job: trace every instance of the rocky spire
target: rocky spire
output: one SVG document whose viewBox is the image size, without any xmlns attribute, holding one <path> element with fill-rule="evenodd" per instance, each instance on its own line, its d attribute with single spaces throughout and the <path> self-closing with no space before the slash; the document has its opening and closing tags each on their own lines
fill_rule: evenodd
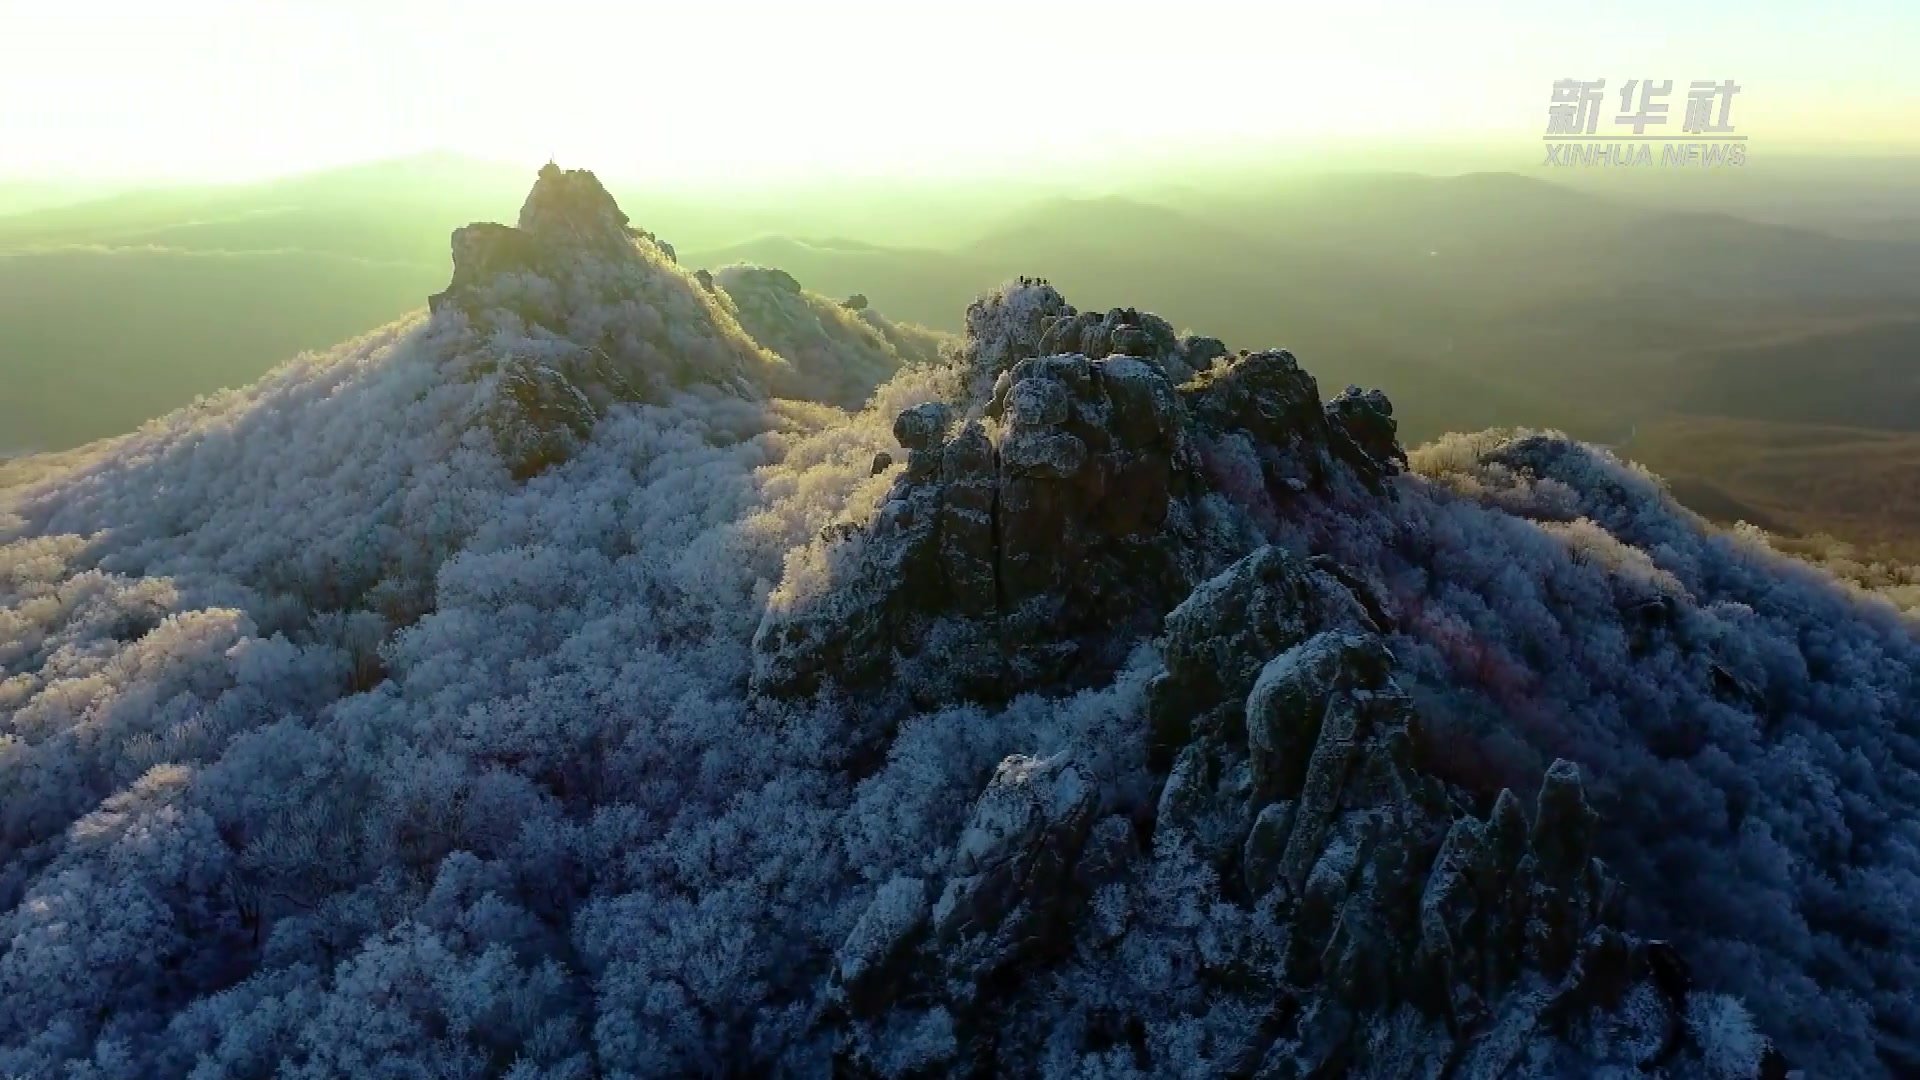
<svg viewBox="0 0 1920 1080">
<path fill-rule="evenodd" d="M 607 409 L 620 402 L 664 400 L 695 383 L 750 400 L 766 396 L 777 363 L 751 340 L 694 277 L 677 269 L 671 247 L 636 227 L 593 173 L 548 164 L 540 170 L 513 226 L 482 222 L 462 226 L 451 234 L 453 273 L 447 289 L 429 298 L 431 311 L 465 317 L 468 344 L 454 353 L 461 378 L 492 378 L 495 391 L 483 417 L 513 474 L 527 477 L 572 456 Z"/>
<path fill-rule="evenodd" d="M 629 224 L 629 218 L 592 172 L 587 170 L 563 170 L 552 162 L 543 166 L 518 215 L 519 230 L 545 244 L 588 248 L 601 247 L 618 250 L 629 246 L 641 233 Z"/>
<path fill-rule="evenodd" d="M 451 242 L 454 270 L 448 290 L 430 297 L 430 308 L 437 312 L 450 303 L 468 307 L 478 287 L 502 273 L 517 272 L 549 274 L 588 255 L 620 261 L 634 259 L 636 240 L 650 244 L 672 261 L 675 254 L 670 246 L 630 224 L 629 218 L 591 170 L 564 170 L 551 162 L 542 167 L 519 213 L 517 227 L 483 221 L 455 229 Z"/>
</svg>

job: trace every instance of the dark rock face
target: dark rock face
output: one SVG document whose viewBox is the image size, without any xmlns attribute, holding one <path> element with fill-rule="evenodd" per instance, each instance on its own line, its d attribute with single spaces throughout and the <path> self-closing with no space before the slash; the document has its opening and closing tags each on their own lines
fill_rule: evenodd
<svg viewBox="0 0 1920 1080">
<path fill-rule="evenodd" d="M 1140 842 L 1140 820 L 1100 812 L 1109 798 L 1095 773 L 1069 758 L 1008 757 L 993 773 L 955 844 L 943 885 L 902 879 L 884 886 L 840 953 L 833 979 L 853 1045 L 861 1025 L 886 1025 L 891 1010 L 937 1007 L 953 1020 L 957 1045 L 944 1070 L 979 1075 L 1032 1059 L 1021 1010 L 1043 1008 L 1046 970 L 1121 956 L 1131 923 L 1102 913 L 1092 899 L 1150 887 L 1154 862 L 1189 858 L 1212 868 L 1217 904 L 1245 914 L 1245 935 L 1217 943 L 1195 978 L 1210 1005 L 1264 1017 L 1242 1045 L 1212 1048 L 1221 1073 L 1245 1076 L 1559 1076 L 1618 1070 L 1688 1075 L 1724 1068 L 1689 1028 L 1692 988 L 1672 946 L 1638 939 L 1617 925 L 1618 885 L 1592 853 L 1596 822 L 1577 765 L 1556 761 L 1527 810 L 1508 790 L 1482 816 L 1426 769 L 1418 749 L 1419 712 L 1396 680 L 1396 661 L 1357 603 L 1332 576 L 1275 548 L 1263 548 L 1200 586 L 1167 619 L 1164 669 L 1149 684 L 1155 732 L 1181 732 Z M 1084 1034 L 1104 1041 L 1143 1023 L 1111 1005 Z M 1779 1075 L 1778 1056 L 1754 1050 L 1752 1075 Z M 1139 1046 L 1134 1064 L 1150 1074 L 1167 1070 Z"/>
<path fill-rule="evenodd" d="M 436 313 L 479 284 L 501 274 L 517 271 L 533 265 L 539 257 L 539 246 L 532 236 L 513 227 L 491 223 L 474 223 L 455 230 L 451 239 L 454 273 L 447 290 L 429 297 L 429 309 Z"/>
<path fill-rule="evenodd" d="M 551 273 L 587 253 L 618 259 L 629 254 L 635 239 L 644 239 L 671 257 L 671 250 L 643 230 L 632 227 L 627 216 L 589 170 L 563 170 L 551 163 L 543 167 L 520 212 L 517 228 L 483 221 L 455 229 L 452 238 L 454 273 L 448 289 L 428 299 L 434 313 L 449 305 L 474 305 L 476 288 L 504 273 Z"/>
<path fill-rule="evenodd" d="M 978 378 L 986 384 L 1024 359 L 1071 354 L 1097 360 L 1126 355 L 1147 363 L 1177 386 L 1229 354 L 1219 339 L 1195 335 L 1179 336 L 1164 318 L 1132 308 L 1117 308 L 1104 312 L 1080 312 L 1053 287 L 1040 279 L 1022 279 L 1019 287 L 996 293 L 975 302 L 967 313 L 968 354 Z"/>
<path fill-rule="evenodd" d="M 487 418 L 505 459 L 510 462 L 517 478 L 524 479 L 571 457 L 598 421 L 598 412 L 583 391 L 554 366 L 516 360 L 501 370 L 494 408 Z"/>
<path fill-rule="evenodd" d="M 895 419 L 893 430 L 896 440 L 909 451 L 928 451 L 943 440 L 953 417 L 952 409 L 943 403 L 930 402 L 902 411 Z"/>
<path fill-rule="evenodd" d="M 1414 748 L 1418 714 L 1393 677 L 1394 659 L 1374 634 L 1322 631 L 1271 657 L 1242 697 L 1248 651 L 1303 633 L 1302 610 L 1275 603 L 1274 564 L 1277 552 L 1267 548 L 1197 593 L 1181 623 L 1257 627 L 1229 638 L 1205 638 L 1211 649 L 1170 648 L 1165 685 L 1185 692 L 1155 695 L 1157 712 L 1217 701 L 1242 714 L 1242 725 L 1208 724 L 1179 753 L 1161 797 L 1157 828 L 1170 829 L 1242 884 L 1244 901 L 1282 926 L 1282 984 L 1303 988 L 1295 1026 L 1262 1053 L 1262 1075 L 1317 1075 L 1365 1060 L 1368 1018 L 1407 1003 L 1424 1015 L 1427 1060 L 1471 1062 L 1462 1075 L 1503 1075 L 1519 1061 L 1524 1046 L 1484 1037 L 1496 1026 L 1521 1024 L 1529 1033 L 1563 1020 L 1554 1009 L 1612 1009 L 1656 976 L 1646 948 L 1609 925 L 1615 885 L 1590 854 L 1594 824 L 1575 765 L 1559 761 L 1548 774 L 1530 827 L 1511 792 L 1503 793 L 1487 820 L 1460 811 L 1443 785 L 1422 769 Z M 1215 661 L 1236 658 L 1222 681 Z M 1684 1018 L 1676 1012 L 1661 1022 L 1678 1030 Z"/>
<path fill-rule="evenodd" d="M 1350 386 L 1325 405 L 1330 425 L 1344 437 L 1344 445 L 1349 445 L 1361 456 L 1355 463 L 1374 475 L 1390 475 L 1405 468 L 1408 461 L 1397 440 L 1397 424 L 1393 417 L 1391 401 L 1380 391 Z"/>
<path fill-rule="evenodd" d="M 1099 582 L 1123 580 L 1151 595 L 1172 596 L 1185 585 L 1177 538 L 1182 522 L 1170 520 L 1172 498 L 1192 465 L 1175 394 L 1165 374 L 1128 355 L 1095 360 L 1073 354 L 1024 360 L 1000 378 L 986 414 L 1002 421 L 997 489 L 1001 609 L 1017 619 L 1051 622 L 1070 612 L 1102 618 L 1120 614 L 1102 593 Z"/>
<path fill-rule="evenodd" d="M 1184 502 L 1194 466 L 1177 394 L 1163 373 L 1136 358 L 1065 355 L 1023 360 L 1001 375 L 981 419 L 957 425 L 950 407 L 934 403 L 901 413 L 894 428 L 908 461 L 889 501 L 866 535 L 862 572 L 872 580 L 873 605 L 860 619 L 768 619 L 758 638 L 761 686 L 777 692 L 807 692 L 826 678 L 844 687 L 872 686 L 898 667 L 914 671 L 907 681 L 927 701 L 954 695 L 991 699 L 1112 669 L 1114 644 L 1151 631 L 1154 618 L 1191 587 L 1199 544 Z M 860 657 L 858 666 L 837 665 L 828 657 Z M 924 653 L 938 664 L 915 664 Z"/>
<path fill-rule="evenodd" d="M 979 395 L 978 418 L 962 423 L 945 403 L 923 405 L 899 415 L 893 433 L 907 452 L 907 465 L 877 520 L 855 530 L 863 547 L 850 572 L 869 581 L 869 602 L 855 618 L 840 612 L 770 613 L 757 638 L 759 688 L 775 694 L 808 693 L 826 680 L 844 688 L 870 687 L 898 674 L 917 700 L 1002 700 L 1028 688 L 1096 683 L 1207 573 L 1230 560 L 1209 545 L 1203 448 L 1230 437 L 1259 446 L 1265 486 L 1278 499 L 1339 487 L 1378 489 L 1390 467 L 1359 451 L 1323 408 L 1314 382 L 1284 350 L 1231 359 L 1176 387 L 1166 368 L 1185 348 L 1161 320 L 1123 309 L 1098 317 L 1079 317 L 1049 285 L 1030 285 L 975 304 L 968 353 Z M 1106 350 L 1102 356 L 1046 351 L 1067 344 Z M 1112 350 L 1117 339 L 1161 360 Z"/>
<path fill-rule="evenodd" d="M 1053 318 L 1075 316 L 1076 311 L 1055 288 L 1043 282 L 1022 282 L 1019 287 L 994 292 L 971 303 L 965 317 L 966 343 L 965 358 L 972 372 L 975 394 L 985 394 L 1000 374 L 1022 360 L 1038 356 L 1042 337 Z"/>
<path fill-rule="evenodd" d="M 953 994 L 965 1001 L 1008 965 L 1045 948 L 1047 940 L 1057 936 L 1066 917 L 1071 873 L 1092 825 L 1100 796 L 1092 777 L 1074 762 L 1014 757 L 1002 761 L 979 800 L 959 844 L 952 872 L 932 912 L 932 941 Z"/>
<path fill-rule="evenodd" d="M 618 367 L 600 350 L 574 348 L 545 360 L 511 357 L 500 364 L 497 385 L 482 419 L 493 434 L 502 456 L 517 479 L 524 480 L 572 457 L 589 436 L 600 417 L 616 402 L 636 400 L 641 396 Z"/>
<path fill-rule="evenodd" d="M 1335 483 L 1343 471 L 1373 494 L 1391 494 L 1383 480 L 1404 468 L 1405 456 L 1397 443 L 1391 405 L 1383 393 L 1352 388 L 1323 406 L 1317 382 L 1287 350 L 1267 350 L 1227 359 L 1200 373 L 1184 390 L 1199 426 L 1213 436 L 1212 447 L 1224 439 L 1239 439 L 1255 453 L 1265 482 L 1274 493 L 1302 491 Z"/>
<path fill-rule="evenodd" d="M 1198 732 L 1237 732 L 1244 729 L 1238 704 L 1253 688 L 1266 658 L 1294 646 L 1319 630 L 1340 627 L 1372 632 L 1377 628 L 1340 582 L 1317 567 L 1299 562 L 1276 548 L 1266 547 L 1239 561 L 1222 574 L 1202 584 L 1164 618 L 1163 647 L 1169 669 L 1149 685 L 1155 760 L 1163 765 Z"/>
<path fill-rule="evenodd" d="M 1268 350 L 1247 355 L 1213 369 L 1198 379 L 1190 400 L 1197 421 L 1219 431 L 1238 430 L 1246 432 L 1262 444 L 1276 446 L 1324 445 L 1327 441 L 1326 422 L 1316 380 L 1301 367 L 1291 352 L 1285 350 Z"/>
</svg>

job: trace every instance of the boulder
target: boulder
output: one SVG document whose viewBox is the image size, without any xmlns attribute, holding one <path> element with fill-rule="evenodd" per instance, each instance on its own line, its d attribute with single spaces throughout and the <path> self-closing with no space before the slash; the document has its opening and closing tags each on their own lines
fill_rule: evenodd
<svg viewBox="0 0 1920 1080">
<path fill-rule="evenodd" d="M 1383 477 L 1405 470 L 1408 460 L 1397 440 L 1397 427 L 1391 403 L 1383 392 L 1350 386 L 1325 405 L 1329 426 L 1336 435 L 1335 448 L 1366 476 Z"/>
<path fill-rule="evenodd" d="M 950 874 L 931 915 L 932 932 L 952 991 L 964 1001 L 1001 968 L 1056 943 L 1059 924 L 1068 911 L 1068 886 L 1100 801 L 1097 785 L 1083 768 L 1065 758 L 1039 759 L 1016 755 L 1002 761 L 979 799 L 958 844 Z"/>
</svg>

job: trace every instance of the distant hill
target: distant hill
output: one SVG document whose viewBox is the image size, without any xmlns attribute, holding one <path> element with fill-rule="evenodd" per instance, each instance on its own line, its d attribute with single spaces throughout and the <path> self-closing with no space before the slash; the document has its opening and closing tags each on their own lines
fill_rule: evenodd
<svg viewBox="0 0 1920 1080">
<path fill-rule="evenodd" d="M 1006 278 L 994 262 L 966 254 L 926 249 L 893 248 L 847 239 L 804 239 L 775 235 L 725 247 L 681 252 L 682 260 L 688 265 L 715 270 L 738 263 L 782 268 L 816 292 L 844 297 L 858 292 L 868 296 L 875 306 L 900 319 L 949 330 L 957 330 L 967 302 Z"/>
<path fill-rule="evenodd" d="M 1666 479 L 1677 497 L 1705 516 L 1726 523 L 1741 519 L 1773 531 L 1803 535 L 1824 532 L 1847 538 L 1867 549 L 1920 563 L 1920 433 L 1691 415 L 1672 415 L 1641 426 L 1619 453 L 1642 463 Z"/>
<path fill-rule="evenodd" d="M 0 395 L 0 426 L 8 440 L 57 449 L 127 431 L 161 411 L 226 386 L 239 386 L 261 375 L 273 358 L 323 346 L 415 308 L 446 276 L 443 264 L 376 261 L 338 253 L 301 250 L 227 252 L 129 248 L 67 250 L 28 255 L 0 255 L 0 363 L 4 363 L 6 392 Z"/>
<path fill-rule="evenodd" d="M 19 179 L 0 179 L 0 216 L 18 214 L 98 199 L 113 193 L 122 185 L 98 182 Z"/>
<path fill-rule="evenodd" d="M 1688 352 L 1674 366 L 1674 405 L 1686 411 L 1764 420 L 1920 432 L 1920 319 L 1888 321 L 1789 337 L 1785 339 Z"/>
<path fill-rule="evenodd" d="M 9 392 L 0 399 L 0 430 L 30 444 L 58 449 L 123 431 L 201 394 L 253 380 L 277 357 L 324 346 L 417 308 L 447 274 L 446 242 L 451 228 L 486 214 L 524 189 L 523 179 L 465 159 L 433 156 L 310 174 L 273 182 L 129 192 L 0 218 L 0 357 L 5 357 Z"/>
</svg>

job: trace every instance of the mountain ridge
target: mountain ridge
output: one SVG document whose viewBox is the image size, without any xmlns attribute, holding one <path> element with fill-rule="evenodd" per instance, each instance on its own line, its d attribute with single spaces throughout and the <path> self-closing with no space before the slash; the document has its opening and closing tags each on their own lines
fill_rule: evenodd
<svg viewBox="0 0 1920 1080">
<path fill-rule="evenodd" d="M 539 176 L 517 222 L 456 231 L 452 280 L 432 308 L 180 412 L 0 490 L 0 1016 L 0 1072 L 348 1076 L 375 1068 L 556 1077 L 765 1071 L 810 1075 L 1568 1075 L 1780 1076 L 1791 1066 L 1896 1076 L 1920 1064 L 1919 959 L 1901 889 L 1920 869 L 1908 825 L 1920 803 L 1920 634 L 1888 603 L 1678 507 L 1652 476 L 1561 435 L 1495 431 L 1401 451 L 1396 403 L 1357 386 L 1329 397 L 1288 350 L 1235 351 L 1133 307 L 1080 311 L 1049 283 L 1025 278 L 979 298 L 954 343 L 898 327 L 764 268 L 690 272 L 583 171 Z"/>
</svg>

